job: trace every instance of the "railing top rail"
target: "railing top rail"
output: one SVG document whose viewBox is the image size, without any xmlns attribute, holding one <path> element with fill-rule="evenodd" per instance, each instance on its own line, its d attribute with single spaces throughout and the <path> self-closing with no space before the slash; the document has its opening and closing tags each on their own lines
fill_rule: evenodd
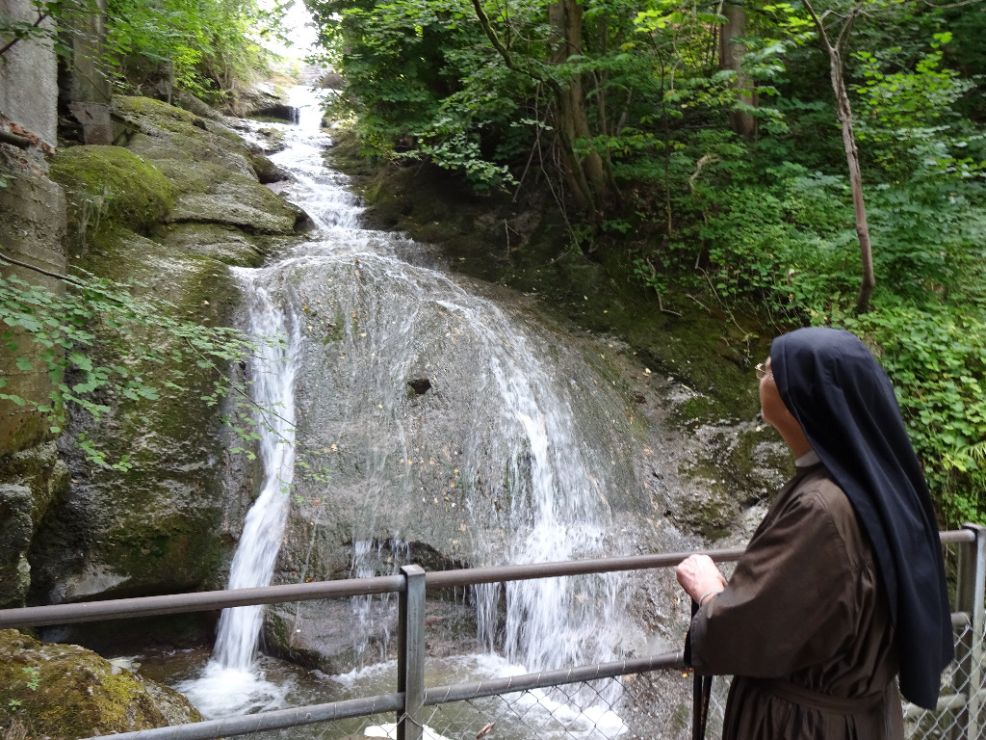
<svg viewBox="0 0 986 740">
<path fill-rule="evenodd" d="M 402 592 L 405 582 L 403 576 L 396 575 L 230 590 L 223 590 L 74 603 L 0 610 L 0 627 L 28 627 L 89 622 L 115 618 L 135 618 L 221 609 L 237 606 Z M 430 572 L 426 574 L 426 585 L 429 590 L 486 583 L 672 567 L 692 552 L 678 552 L 635 556 Z M 940 532 L 943 544 L 972 542 L 976 536 L 970 529 Z M 702 551 L 720 562 L 736 561 L 743 552 L 742 548 Z"/>
</svg>

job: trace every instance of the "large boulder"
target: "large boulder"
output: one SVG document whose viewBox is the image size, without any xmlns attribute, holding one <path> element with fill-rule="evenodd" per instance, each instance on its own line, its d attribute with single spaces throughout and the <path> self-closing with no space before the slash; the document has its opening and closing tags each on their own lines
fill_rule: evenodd
<svg viewBox="0 0 986 740">
<path fill-rule="evenodd" d="M 181 319 L 208 326 L 228 326 L 241 296 L 231 266 L 257 266 L 270 251 L 294 239 L 306 215 L 257 181 L 249 146 L 222 124 L 152 99 L 116 98 L 114 113 L 127 133 L 117 141 L 127 146 L 85 146 L 60 150 L 51 168 L 68 195 L 77 264 L 95 275 L 132 285 L 135 300 L 154 297 L 161 312 L 122 336 L 104 321 L 94 321 L 92 329 L 100 339 L 94 358 L 102 365 L 124 365 L 156 390 L 146 394 L 110 394 L 98 400 L 111 409 L 98 420 L 81 411 L 73 414 L 61 444 L 71 473 L 69 489 L 43 517 L 42 536 L 34 538 L 29 557 L 32 570 L 31 601 L 40 603 L 147 594 L 220 586 L 233 539 L 227 532 L 238 527 L 250 494 L 230 489 L 231 470 L 247 491 L 253 489 L 254 464 L 227 455 L 231 443 L 220 418 L 236 409 L 209 400 L 230 369 L 228 361 L 190 371 L 174 386 L 175 375 L 189 368 L 149 359 L 141 346 L 154 346 L 160 359 L 181 348 L 186 366 L 195 337 L 179 337 L 166 327 Z M 84 631 L 74 630 L 73 639 L 83 639 Z"/>
<path fill-rule="evenodd" d="M 0 635 L 0 683 L 4 688 L 3 700 L 0 704 L 0 733 L 4 737 L 73 738 L 147 729 L 202 720 L 200 713 L 178 692 L 117 666 L 88 650 L 74 645 L 46 644 L 15 630 L 1 630 Z"/>
</svg>

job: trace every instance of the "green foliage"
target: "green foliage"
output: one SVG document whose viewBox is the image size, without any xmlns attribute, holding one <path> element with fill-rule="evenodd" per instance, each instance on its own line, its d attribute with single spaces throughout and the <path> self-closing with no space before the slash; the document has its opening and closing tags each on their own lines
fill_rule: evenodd
<svg viewBox="0 0 986 740">
<path fill-rule="evenodd" d="M 872 342 L 881 349 L 881 362 L 894 382 L 914 446 L 925 463 L 925 474 L 947 522 L 986 521 L 986 458 L 982 454 L 986 432 L 986 316 L 981 312 L 976 315 L 937 306 L 918 307 L 904 304 L 888 306 L 859 317 L 843 320 L 846 326 Z"/>
<path fill-rule="evenodd" d="M 31 691 L 37 691 L 40 685 L 40 670 L 35 667 L 28 666 L 23 668 L 23 672 L 25 675 L 25 686 Z"/>
<path fill-rule="evenodd" d="M 922 55 L 912 68 L 889 72 L 884 69 L 901 54 L 901 47 L 892 47 L 875 52 L 859 51 L 855 56 L 861 63 L 860 71 L 865 81 L 853 87 L 859 98 L 858 137 L 873 162 L 898 182 L 912 175 L 918 167 L 924 167 L 966 178 L 982 175 L 986 162 L 975 156 L 977 148 L 983 157 L 982 134 L 970 137 L 979 145 L 970 152 L 969 130 L 964 128 L 955 107 L 959 100 L 977 86 L 974 80 L 961 78 L 957 71 L 942 67 L 943 47 L 951 41 L 952 33 L 934 34 L 931 51 Z"/>
<path fill-rule="evenodd" d="M 199 398 L 204 404 L 214 407 L 231 394 L 248 399 L 246 392 L 227 372 L 232 363 L 244 360 L 253 351 L 253 344 L 233 328 L 204 326 L 194 320 L 180 318 L 180 311 L 151 295 L 137 295 L 130 286 L 88 276 L 73 278 L 60 293 L 13 276 L 0 277 L 0 339 L 21 373 L 46 373 L 52 389 L 46 398 L 32 398 L 15 391 L 8 378 L 0 377 L 0 400 L 33 410 L 47 418 L 51 434 L 61 433 L 71 407 L 97 420 L 121 402 L 141 400 L 164 402 L 209 378 L 210 389 Z M 129 469 L 131 462 L 125 458 L 110 461 L 94 441 L 83 435 L 77 442 L 92 463 L 121 470 Z M 252 430 L 242 427 L 247 436 Z"/>
<path fill-rule="evenodd" d="M 280 33 L 279 19 L 282 12 L 282 5 L 276 2 L 272 9 L 265 9 L 255 0 L 107 0 L 107 34 L 105 58 L 118 83 L 125 87 L 151 85 L 160 78 L 171 79 L 180 87 L 207 98 L 220 99 L 232 92 L 238 82 L 248 82 L 267 68 L 268 54 L 259 42 L 261 36 Z"/>
</svg>

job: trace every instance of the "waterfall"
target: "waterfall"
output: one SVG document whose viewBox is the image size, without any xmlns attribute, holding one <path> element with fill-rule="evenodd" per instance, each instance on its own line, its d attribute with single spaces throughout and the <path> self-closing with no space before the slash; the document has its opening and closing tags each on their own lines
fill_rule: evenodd
<svg viewBox="0 0 986 740">
<path fill-rule="evenodd" d="M 622 435 L 619 397 L 587 367 L 578 352 L 559 345 L 532 322 L 523 322 L 441 272 L 383 253 L 384 240 L 370 252 L 363 241 L 308 244 L 305 253 L 282 263 L 306 308 L 304 357 L 299 375 L 300 436 L 306 449 L 334 449 L 330 506 L 354 523 L 353 567 L 363 560 L 369 538 L 429 543 L 447 554 L 477 566 L 557 561 L 624 553 L 630 539 L 621 535 L 611 501 L 632 495 L 632 472 L 611 437 Z M 476 589 L 476 614 L 481 640 L 513 663 L 535 670 L 615 659 L 635 631 L 625 615 L 624 575 L 528 580 L 507 585 L 505 615 L 500 610 L 503 594 L 496 585 Z M 323 635 L 330 627 L 316 610 L 299 605 L 300 623 Z M 299 497 L 316 496 L 315 487 L 300 481 Z M 420 379 L 429 381 L 423 394 L 410 389 Z"/>
<path fill-rule="evenodd" d="M 326 576 L 308 565 L 338 558 L 338 545 L 319 538 L 320 527 L 350 527 L 351 575 L 393 572 L 407 558 L 414 560 L 416 543 L 430 543 L 446 557 L 476 566 L 557 561 L 627 552 L 626 508 L 611 503 L 632 497 L 635 489 L 620 396 L 584 360 L 538 321 L 480 295 L 487 289 L 436 269 L 424 249 L 401 235 L 367 229 L 359 224 L 360 208 L 344 177 L 321 163 L 327 136 L 318 131 L 321 109 L 301 93 L 290 101 L 299 108 L 300 126 L 281 126 L 287 147 L 271 158 L 293 178 L 282 192 L 311 216 L 317 230 L 262 270 L 236 270 L 243 284 L 251 334 L 258 338 L 286 337 L 279 345 L 262 341 L 251 372 L 255 403 L 266 412 L 263 427 L 264 488 L 248 515 L 230 573 L 230 589 L 269 584 L 288 516 L 306 574 Z M 478 637 L 487 650 L 504 656 L 513 672 L 575 665 L 618 658 L 639 629 L 627 615 L 623 575 L 543 579 L 479 587 L 474 591 Z M 208 717 L 277 705 L 277 688 L 267 683 L 253 662 L 263 609 L 246 607 L 224 611 L 213 657 L 202 678 L 179 686 Z M 315 651 L 322 636 L 346 631 L 361 662 L 384 657 L 393 604 L 368 598 L 352 599 L 352 611 L 342 626 L 339 613 L 308 601 L 286 607 L 294 641 Z M 296 435 L 300 465 L 331 471 L 321 479 L 293 478 Z M 379 629 L 373 641 L 363 635 Z"/>
<path fill-rule="evenodd" d="M 274 296 L 283 290 L 274 271 L 238 268 L 233 271 L 239 277 L 248 306 L 247 332 L 256 345 L 250 371 L 251 391 L 263 477 L 260 493 L 248 512 L 241 537 L 232 561 L 228 589 L 262 587 L 270 584 L 282 539 L 289 506 L 295 459 L 295 415 L 294 390 L 300 342 L 297 320 L 280 308 Z M 263 605 L 226 608 L 221 614 L 213 656 L 200 679 L 184 682 L 180 687 L 208 717 L 279 705 L 283 693 L 281 689 L 265 681 L 254 669 L 254 660 L 263 618 Z"/>
<path fill-rule="evenodd" d="M 228 589 L 260 587 L 270 584 L 286 521 L 294 469 L 295 416 L 294 391 L 299 339 L 296 321 L 291 321 L 273 300 L 270 291 L 258 278 L 257 272 L 240 268 L 237 272 L 241 275 L 245 294 L 249 297 L 248 332 L 258 347 L 252 370 L 252 399 L 256 406 L 255 413 L 264 478 L 260 494 L 248 512 L 240 541 L 232 562 Z M 263 605 L 227 608 L 221 614 L 214 653 L 216 661 L 225 667 L 246 670 L 252 665 L 262 621 Z"/>
</svg>

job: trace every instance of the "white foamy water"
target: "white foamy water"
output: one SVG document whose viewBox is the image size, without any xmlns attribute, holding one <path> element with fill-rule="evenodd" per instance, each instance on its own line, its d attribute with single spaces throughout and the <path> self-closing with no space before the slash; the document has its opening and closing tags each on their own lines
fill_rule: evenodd
<svg viewBox="0 0 986 740">
<path fill-rule="evenodd" d="M 241 537 L 230 569 L 229 589 L 262 587 L 270 584 L 281 543 L 289 505 L 295 458 L 295 420 L 294 387 L 298 362 L 299 332 L 296 320 L 279 305 L 276 273 L 268 269 L 252 270 L 237 268 L 235 272 L 242 282 L 248 302 L 248 333 L 256 343 L 256 353 L 250 367 L 251 393 L 254 402 L 263 478 L 260 494 L 248 512 Z M 207 718 L 275 708 L 283 698 L 284 690 L 264 680 L 253 665 L 263 618 L 263 605 L 226 608 L 221 614 L 213 657 L 200 677 L 179 687 Z"/>
</svg>

